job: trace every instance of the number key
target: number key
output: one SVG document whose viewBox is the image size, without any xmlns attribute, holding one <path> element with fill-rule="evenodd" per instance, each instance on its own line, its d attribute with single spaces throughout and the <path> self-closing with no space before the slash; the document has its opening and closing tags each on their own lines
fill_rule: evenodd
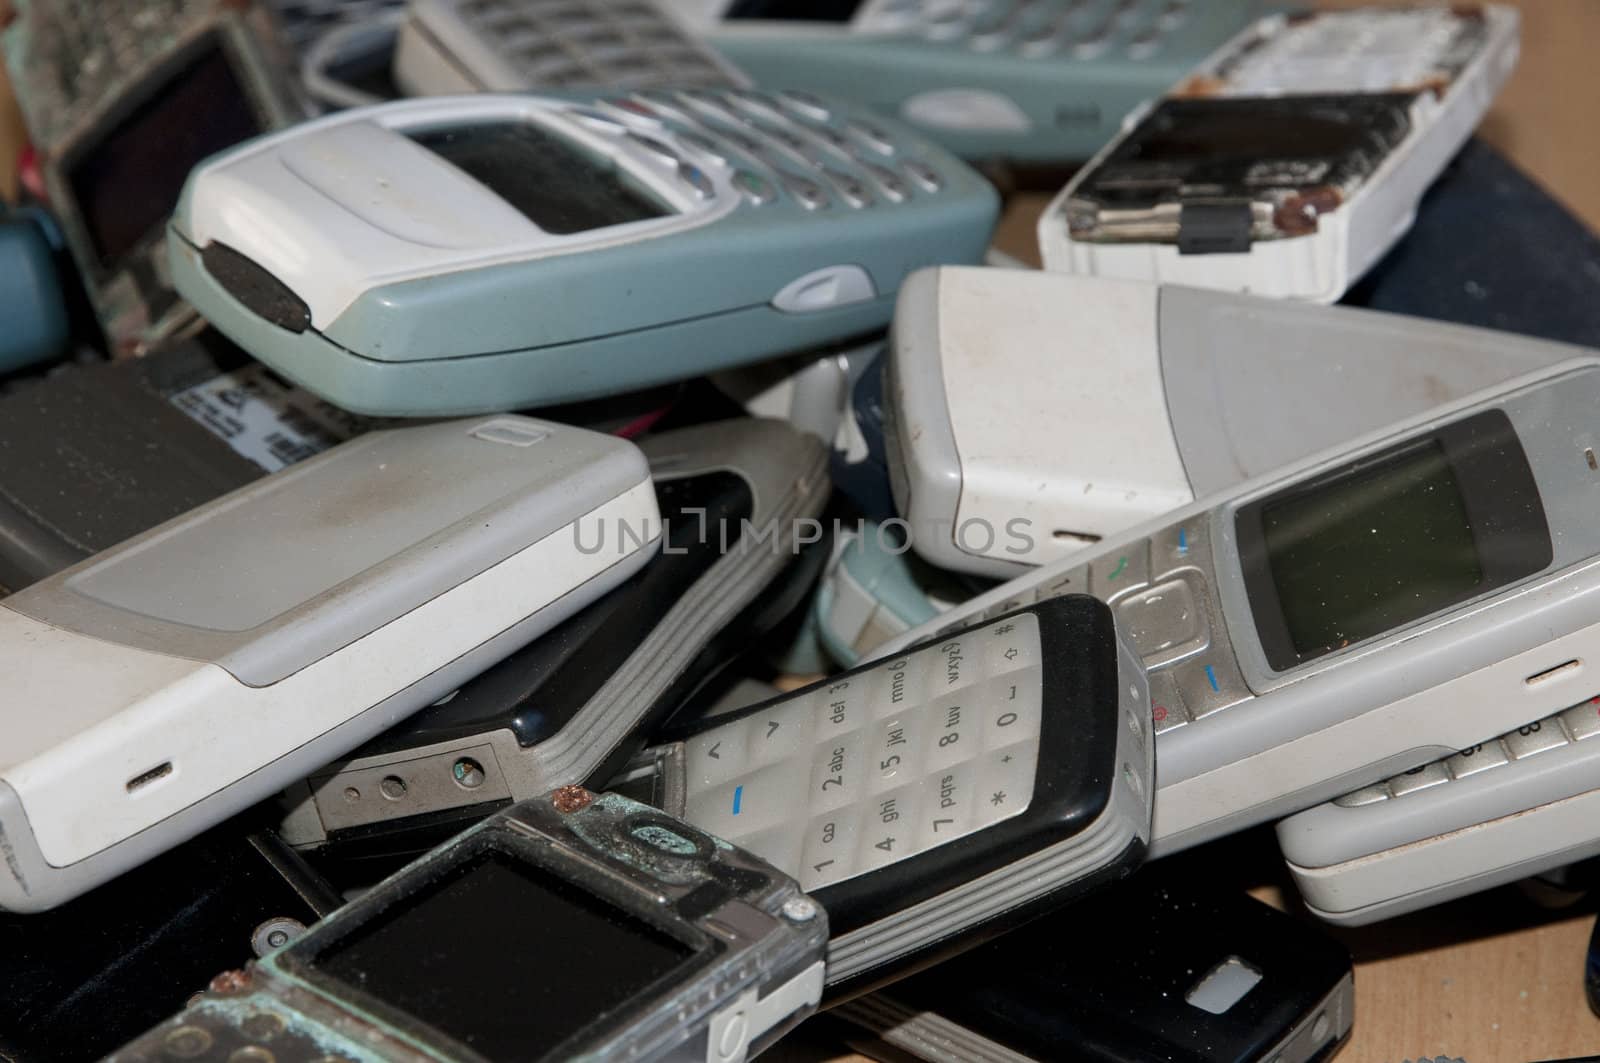
<svg viewBox="0 0 1600 1063">
<path fill-rule="evenodd" d="M 806 829 L 798 878 L 803 889 L 810 890 L 854 874 L 857 863 L 857 849 L 861 812 L 858 806 L 849 806 L 812 819 Z"/>
<path fill-rule="evenodd" d="M 916 840 L 919 850 L 928 848 L 962 835 L 968 830 L 975 809 L 974 769 L 971 764 L 957 764 L 944 771 L 929 775 L 922 784 L 923 790 Z"/>
<path fill-rule="evenodd" d="M 1005 674 L 990 681 L 980 692 L 982 738 L 986 749 L 992 749 L 1029 739 L 1037 739 L 1040 735 L 1042 711 L 1042 674 L 1037 668 Z"/>
<path fill-rule="evenodd" d="M 982 650 L 986 673 L 992 676 L 1031 668 L 1036 669 L 1041 666 L 1038 618 L 1029 612 L 1001 620 L 975 633 L 973 638 L 982 640 Z"/>
<path fill-rule="evenodd" d="M 814 748 L 808 806 L 813 813 L 831 810 L 854 802 L 861 794 L 864 781 L 865 755 L 865 743 L 863 736 L 853 735 L 833 741 L 821 743 Z"/>
<path fill-rule="evenodd" d="M 869 716 L 867 712 L 869 685 L 868 675 L 860 675 L 828 683 L 817 688 L 806 699 L 811 707 L 816 742 L 823 743 L 858 730 L 868 722 Z"/>
<path fill-rule="evenodd" d="M 1492 739 L 1488 742 L 1479 744 L 1460 751 L 1446 760 L 1445 764 L 1453 778 L 1460 779 L 1508 763 L 1508 758 L 1499 740 Z"/>
<path fill-rule="evenodd" d="M 1596 697 L 1567 710 L 1561 714 L 1563 722 L 1576 740 L 1584 740 L 1600 733 L 1600 697 Z"/>
<path fill-rule="evenodd" d="M 926 710 L 924 730 L 926 736 L 923 760 L 926 774 L 941 771 L 954 764 L 971 759 L 982 751 L 979 721 L 980 711 L 977 700 L 961 699 L 942 699 Z"/>
<path fill-rule="evenodd" d="M 1523 726 L 1503 736 L 1503 740 L 1513 759 L 1521 759 L 1566 744 L 1566 738 L 1558 717 L 1552 716 Z"/>
<path fill-rule="evenodd" d="M 868 753 L 870 761 L 868 771 L 871 778 L 869 790 L 873 792 L 894 788 L 921 774 L 921 761 L 919 741 L 921 736 L 920 714 L 905 713 L 889 717 L 879 722 L 875 730 L 874 742 Z"/>
<path fill-rule="evenodd" d="M 872 797 L 863 803 L 862 826 L 858 843 L 858 869 L 868 871 L 894 862 L 917 852 L 916 839 L 921 792 L 920 786 L 908 786 Z"/>
</svg>

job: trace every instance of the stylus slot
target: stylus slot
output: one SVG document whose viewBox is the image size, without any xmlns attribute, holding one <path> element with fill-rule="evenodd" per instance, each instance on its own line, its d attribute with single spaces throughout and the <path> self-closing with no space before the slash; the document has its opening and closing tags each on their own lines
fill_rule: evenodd
<svg viewBox="0 0 1600 1063">
<path fill-rule="evenodd" d="M 1553 667 L 1528 676 L 1525 681 L 1526 685 L 1530 687 L 1545 683 L 1566 676 L 1574 674 L 1583 668 L 1581 660 L 1575 658 Z"/>
<path fill-rule="evenodd" d="M 129 779 L 126 784 L 126 790 L 130 794 L 162 778 L 172 774 L 173 766 L 171 761 L 166 761 Z"/>
</svg>

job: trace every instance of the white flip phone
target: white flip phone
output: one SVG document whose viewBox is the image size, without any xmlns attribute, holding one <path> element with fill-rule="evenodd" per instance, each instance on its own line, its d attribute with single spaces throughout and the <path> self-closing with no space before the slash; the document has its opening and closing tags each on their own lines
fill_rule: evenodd
<svg viewBox="0 0 1600 1063">
<path fill-rule="evenodd" d="M 0 910 L 27 912 L 50 908 L 177 844 L 343 753 L 530 640 L 630 575 L 648 560 L 660 535 L 656 498 L 644 458 L 632 444 L 593 432 L 511 415 L 371 432 L 222 497 L 0 601 L 0 671 L 6 687 L 0 719 Z"/>
</svg>

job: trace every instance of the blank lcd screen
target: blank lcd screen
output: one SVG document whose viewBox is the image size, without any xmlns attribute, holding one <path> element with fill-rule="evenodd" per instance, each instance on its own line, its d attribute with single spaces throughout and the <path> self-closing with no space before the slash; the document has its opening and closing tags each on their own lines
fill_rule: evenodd
<svg viewBox="0 0 1600 1063">
<path fill-rule="evenodd" d="M 1271 577 L 1293 647 L 1302 659 L 1375 636 L 1473 596 L 1484 585 L 1484 572 L 1471 523 L 1455 473 L 1437 440 L 1261 509 L 1262 533 Z"/>
<path fill-rule="evenodd" d="M 525 122 L 503 122 L 434 130 L 409 134 L 414 141 L 446 160 L 494 192 L 549 234 L 567 234 L 665 216 L 669 208 L 623 177 L 610 162 L 578 149 L 565 140 Z"/>
<path fill-rule="evenodd" d="M 569 1038 L 631 1002 L 661 979 L 694 963 L 697 951 L 594 895 L 539 868 L 492 851 L 447 873 L 438 883 L 401 902 L 316 954 L 307 966 L 441 1032 L 497 1063 L 542 1059 Z"/>
<path fill-rule="evenodd" d="M 263 131 L 218 38 L 207 38 L 199 55 L 186 63 L 114 128 L 105 139 L 71 162 L 66 178 L 99 264 L 108 271 L 162 225 L 175 208 L 184 183 L 193 167 L 209 156 Z"/>
</svg>

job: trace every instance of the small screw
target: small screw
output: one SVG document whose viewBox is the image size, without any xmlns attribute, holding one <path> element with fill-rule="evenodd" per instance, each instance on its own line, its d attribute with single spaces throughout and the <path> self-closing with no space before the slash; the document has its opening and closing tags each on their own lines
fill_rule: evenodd
<svg viewBox="0 0 1600 1063">
<path fill-rule="evenodd" d="M 816 904 L 807 897 L 794 897 L 786 901 L 781 908 L 782 915 L 792 922 L 807 922 L 815 918 L 818 912 Z"/>
<path fill-rule="evenodd" d="M 305 931 L 305 926 L 297 920 L 287 917 L 277 917 L 266 921 L 256 928 L 251 937 L 252 948 L 258 957 L 264 956 L 268 953 L 287 944 Z"/>
</svg>

